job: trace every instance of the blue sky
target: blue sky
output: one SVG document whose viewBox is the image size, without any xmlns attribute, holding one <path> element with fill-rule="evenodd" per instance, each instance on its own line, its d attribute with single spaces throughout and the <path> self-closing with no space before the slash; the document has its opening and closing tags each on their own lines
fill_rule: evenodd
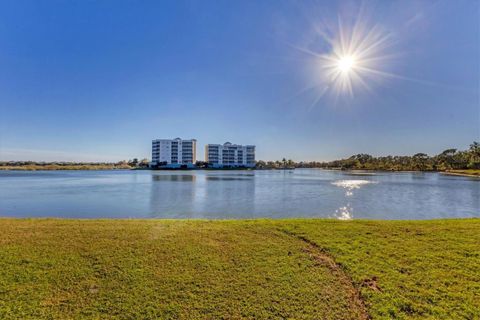
<svg viewBox="0 0 480 320">
<path fill-rule="evenodd" d="M 203 160 L 203 144 L 229 141 L 241 144 L 256 144 L 258 159 L 330 160 L 358 153 L 369 153 L 374 155 L 427 153 L 434 154 L 451 147 L 463 149 L 480 137 L 479 90 L 480 66 L 479 1 L 367 1 L 363 2 L 305 1 L 38 1 L 0 1 L 0 160 L 57 160 L 104 161 L 150 157 L 151 140 L 155 138 L 196 138 L 198 142 L 198 158 Z M 318 68 L 315 53 L 328 54 L 331 49 L 322 37 L 323 28 L 361 19 L 367 30 L 374 27 L 389 35 L 389 44 L 379 52 L 387 58 L 374 67 L 392 76 L 365 79 L 369 89 L 354 85 L 353 95 L 343 92 L 333 93 L 332 88 L 319 81 L 325 70 Z M 323 89 L 328 91 L 318 99 Z"/>
</svg>

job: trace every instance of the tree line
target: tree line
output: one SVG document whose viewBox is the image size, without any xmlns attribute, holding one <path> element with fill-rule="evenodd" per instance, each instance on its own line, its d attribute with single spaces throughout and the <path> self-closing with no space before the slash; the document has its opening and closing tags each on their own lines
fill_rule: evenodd
<svg viewBox="0 0 480 320">
<path fill-rule="evenodd" d="M 323 162 L 312 161 L 310 162 L 294 162 L 293 160 L 284 158 L 276 161 L 264 161 L 260 160 L 256 162 L 256 169 L 277 169 L 300 168 L 317 168 L 332 169 L 355 170 L 377 170 L 400 171 L 440 171 L 473 169 L 474 170 L 480 170 L 480 142 L 473 142 L 467 150 L 460 151 L 456 149 L 448 149 L 434 156 L 430 156 L 424 153 L 418 153 L 412 156 L 385 156 L 377 157 L 367 154 L 357 154 L 345 159 Z M 135 158 L 130 160 L 125 160 L 117 162 L 106 162 L 102 163 L 94 162 L 46 162 L 24 161 L 0 161 L 0 170 L 4 169 L 41 170 L 60 170 L 65 169 L 78 170 L 111 169 L 143 169 L 149 167 L 149 161 L 145 158 L 141 160 Z M 196 161 L 197 168 L 207 168 L 208 164 L 202 161 Z"/>
<path fill-rule="evenodd" d="M 377 170 L 400 171 L 437 171 L 460 170 L 469 169 L 480 170 L 480 143 L 474 141 L 467 150 L 460 151 L 456 149 L 448 149 L 434 156 L 430 156 L 424 153 L 420 153 L 410 156 L 385 156 L 377 157 L 367 154 L 357 154 L 345 159 L 331 161 L 329 162 L 294 162 L 285 158 L 281 161 L 257 161 L 257 168 L 262 169 L 278 169 L 291 167 L 300 168 L 323 168 L 327 169 L 360 170 Z"/>
<path fill-rule="evenodd" d="M 9 170 L 13 169 L 20 170 L 93 170 L 124 169 L 144 168 L 148 168 L 149 162 L 147 158 L 140 160 L 135 158 L 130 160 L 124 160 L 116 162 L 75 162 L 61 161 L 49 162 L 27 161 L 0 161 L 0 170 Z"/>
</svg>

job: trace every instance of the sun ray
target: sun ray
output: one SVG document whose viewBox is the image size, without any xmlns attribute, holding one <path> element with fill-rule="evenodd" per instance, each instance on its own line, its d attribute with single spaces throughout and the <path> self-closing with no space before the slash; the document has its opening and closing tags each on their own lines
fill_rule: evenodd
<svg viewBox="0 0 480 320">
<path fill-rule="evenodd" d="M 408 77 L 393 72 L 395 66 L 392 62 L 404 56 L 405 52 L 398 52 L 398 33 L 388 32 L 380 24 L 372 23 L 366 14 L 366 8 L 363 4 L 359 6 L 358 14 L 353 18 L 351 14 L 339 15 L 334 23 L 327 23 L 332 21 L 322 19 L 312 22 L 314 34 L 311 40 L 302 46 L 287 44 L 300 53 L 308 55 L 312 65 L 313 78 L 309 85 L 299 91 L 297 95 L 303 94 L 312 90 L 317 90 L 317 94 L 312 97 L 314 106 L 325 96 L 332 95 L 336 103 L 339 98 L 353 98 L 358 94 L 365 92 L 375 94 L 374 87 L 388 81 L 399 80 L 410 81 L 425 85 L 455 88 L 432 82 Z"/>
<path fill-rule="evenodd" d="M 317 53 L 309 49 L 303 49 L 316 58 L 320 66 L 320 72 L 319 76 L 323 79 L 321 88 L 327 87 L 338 95 L 344 94 L 353 97 L 357 87 L 367 91 L 371 92 L 372 88 L 369 84 L 370 77 L 385 78 L 384 72 L 388 74 L 387 70 L 376 70 L 379 68 L 390 60 L 394 55 L 386 51 L 393 43 L 392 35 L 383 31 L 378 25 L 371 26 L 362 18 L 364 9 L 360 7 L 360 11 L 353 24 L 348 24 L 339 15 L 336 30 L 324 30 L 318 35 L 321 37 L 326 34 L 334 35 L 325 40 L 330 46 L 329 52 Z M 379 72 L 371 72 L 375 70 Z"/>
</svg>

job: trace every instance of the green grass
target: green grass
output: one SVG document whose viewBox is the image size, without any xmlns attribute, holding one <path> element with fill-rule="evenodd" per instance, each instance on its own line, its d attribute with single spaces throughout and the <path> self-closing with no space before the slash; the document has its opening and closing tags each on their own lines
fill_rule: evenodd
<svg viewBox="0 0 480 320">
<path fill-rule="evenodd" d="M 0 319 L 80 319 L 84 318 L 203 319 L 239 318 L 262 319 L 282 318 L 301 319 L 363 319 L 368 315 L 375 319 L 480 319 L 480 219 L 405 222 L 385 221 L 281 220 L 226 221 L 152 220 L 108 220 L 0 219 Z"/>
<path fill-rule="evenodd" d="M 280 225 L 280 227 L 300 236 L 306 237 L 328 252 L 349 274 L 356 286 L 360 288 L 361 295 L 366 302 L 369 313 L 374 319 L 480 319 L 480 219 L 468 219 L 464 220 L 402 221 L 352 221 L 348 222 L 308 221 L 303 220 Z"/>
</svg>

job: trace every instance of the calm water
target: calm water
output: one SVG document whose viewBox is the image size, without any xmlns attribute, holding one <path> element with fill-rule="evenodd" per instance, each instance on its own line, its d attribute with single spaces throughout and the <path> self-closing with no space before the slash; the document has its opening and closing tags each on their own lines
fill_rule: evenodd
<svg viewBox="0 0 480 320">
<path fill-rule="evenodd" d="M 449 176 L 433 173 L 360 173 L 329 171 L 314 169 L 298 169 L 290 171 L 88 171 L 0 172 L 0 216 L 26 217 L 127 218 L 243 218 L 271 217 L 275 218 L 294 217 L 328 217 L 342 219 L 370 218 L 375 219 L 416 219 L 470 217 L 480 217 L 480 179 Z"/>
</svg>

